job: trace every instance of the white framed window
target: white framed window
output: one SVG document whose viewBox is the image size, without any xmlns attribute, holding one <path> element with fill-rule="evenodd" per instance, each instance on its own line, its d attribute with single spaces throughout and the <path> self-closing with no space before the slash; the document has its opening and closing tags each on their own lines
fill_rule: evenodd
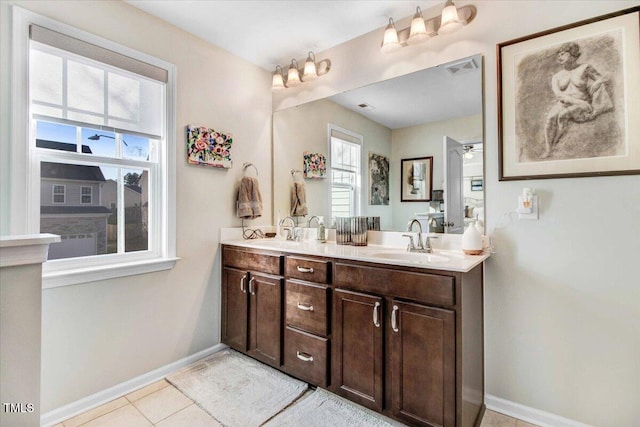
<svg viewBox="0 0 640 427">
<path fill-rule="evenodd" d="M 52 203 L 57 204 L 64 204 L 65 202 L 65 195 L 66 189 L 65 185 L 53 185 L 52 188 Z"/>
<path fill-rule="evenodd" d="M 66 239 L 64 250 L 49 249 L 56 255 L 43 265 L 43 287 L 61 286 L 172 268 L 175 262 L 175 140 L 175 66 L 166 62 L 14 6 L 13 11 L 13 82 L 12 87 L 14 160 L 25 165 L 24 170 L 13 170 L 11 230 L 15 233 L 49 233 L 92 237 L 88 239 Z M 59 205 L 60 195 L 54 188 L 66 186 L 63 196 L 64 206 Z M 52 188 L 53 203 L 49 205 L 42 196 Z M 21 210 L 29 213 L 23 220 L 15 213 Z M 75 246 L 71 240 L 84 240 Z"/>
<path fill-rule="evenodd" d="M 361 210 L 361 186 L 362 178 L 361 173 L 363 136 L 357 133 L 329 124 L 328 129 L 330 161 L 330 181 L 331 189 L 330 194 L 331 218 L 360 215 Z"/>
<path fill-rule="evenodd" d="M 92 204 L 93 187 L 89 186 L 81 186 L 81 195 L 80 193 L 81 200 L 81 204 Z"/>
</svg>

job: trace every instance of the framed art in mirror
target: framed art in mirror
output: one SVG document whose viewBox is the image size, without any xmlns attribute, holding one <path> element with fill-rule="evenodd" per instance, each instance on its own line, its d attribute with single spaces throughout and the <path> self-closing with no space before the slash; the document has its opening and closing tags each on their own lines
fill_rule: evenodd
<svg viewBox="0 0 640 427">
<path fill-rule="evenodd" d="M 370 186 L 369 201 L 369 205 L 389 205 L 389 158 L 383 155 L 373 153 L 369 153 L 369 182 Z"/>
<path fill-rule="evenodd" d="M 401 202 L 427 202 L 431 200 L 433 175 L 433 156 L 425 157 L 405 159 L 401 159 Z"/>
<path fill-rule="evenodd" d="M 640 174 L 640 122 L 632 118 L 640 116 L 640 35 L 640 7 L 635 7 L 498 44 L 499 154 L 499 180 L 510 180 L 632 174 Z"/>
</svg>

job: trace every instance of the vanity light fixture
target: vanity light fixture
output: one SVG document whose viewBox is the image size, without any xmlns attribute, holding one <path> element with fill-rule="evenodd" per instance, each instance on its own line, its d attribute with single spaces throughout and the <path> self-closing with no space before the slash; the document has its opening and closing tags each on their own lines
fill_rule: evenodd
<svg viewBox="0 0 640 427">
<path fill-rule="evenodd" d="M 448 34 L 456 31 L 469 23 L 475 18 L 477 11 L 474 5 L 465 5 L 457 9 L 452 0 L 447 0 L 444 7 L 441 15 L 426 20 L 423 16 L 420 7 L 417 7 L 410 26 L 399 31 L 396 29 L 392 18 L 389 18 L 389 23 L 385 29 L 383 40 L 381 47 L 382 52 L 387 53 L 395 51 L 408 45 L 413 45 L 422 43 L 435 36 L 441 34 Z"/>
<path fill-rule="evenodd" d="M 300 85 L 302 82 L 300 79 L 300 73 L 299 73 L 297 61 L 294 59 L 292 59 L 291 63 L 288 70 L 287 83 L 287 87 L 292 87 Z"/>
<path fill-rule="evenodd" d="M 291 87 L 297 86 L 305 82 L 314 80 L 323 75 L 328 73 L 331 67 L 331 62 L 328 58 L 316 63 L 315 55 L 311 50 L 308 55 L 302 70 L 299 67 L 296 58 L 292 60 L 285 77 L 282 67 L 277 65 L 272 78 L 272 90 L 276 91 Z"/>
</svg>

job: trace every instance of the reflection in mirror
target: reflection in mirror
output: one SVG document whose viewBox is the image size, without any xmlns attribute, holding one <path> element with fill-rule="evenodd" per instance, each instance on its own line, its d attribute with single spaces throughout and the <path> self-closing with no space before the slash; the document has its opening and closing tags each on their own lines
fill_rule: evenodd
<svg viewBox="0 0 640 427">
<path fill-rule="evenodd" d="M 432 232 L 461 232 L 464 224 L 474 219 L 484 219 L 484 205 L 482 91 L 482 56 L 470 57 L 352 90 L 326 98 L 275 112 L 273 116 L 274 172 L 274 216 L 281 218 L 291 215 L 291 194 L 294 184 L 289 170 L 303 168 L 304 153 L 318 153 L 327 157 L 327 172 L 322 179 L 304 179 L 308 214 L 326 217 L 328 226 L 332 223 L 331 218 L 347 211 L 352 215 L 379 216 L 382 230 L 404 231 L 410 219 L 417 218 Z M 432 192 L 418 201 L 402 201 L 403 182 L 401 160 L 432 157 Z M 445 152 L 446 136 L 458 142 L 462 164 L 455 178 L 448 177 Z M 460 195 L 455 215 L 447 215 L 447 196 L 451 193 Z M 458 218 L 452 226 L 449 216 Z"/>
</svg>

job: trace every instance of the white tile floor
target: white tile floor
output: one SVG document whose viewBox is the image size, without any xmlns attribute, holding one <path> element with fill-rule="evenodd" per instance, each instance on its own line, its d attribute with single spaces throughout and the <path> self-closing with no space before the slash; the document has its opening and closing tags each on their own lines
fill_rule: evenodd
<svg viewBox="0 0 640 427">
<path fill-rule="evenodd" d="M 150 426 L 167 427 L 219 427 L 223 426 L 164 379 L 101 406 L 74 417 L 54 426 L 55 427 L 146 427 Z M 484 417 L 481 427 L 536 427 L 533 425 L 511 417 L 487 410 Z"/>
</svg>

